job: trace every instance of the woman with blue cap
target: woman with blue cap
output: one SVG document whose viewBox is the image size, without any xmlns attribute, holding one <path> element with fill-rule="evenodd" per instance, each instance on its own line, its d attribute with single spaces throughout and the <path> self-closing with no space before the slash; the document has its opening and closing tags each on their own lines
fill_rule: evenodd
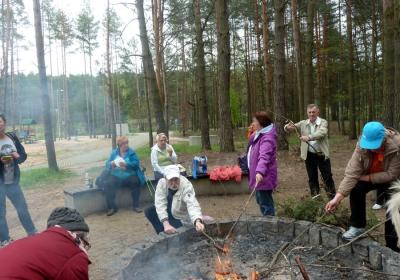
<svg viewBox="0 0 400 280">
<path fill-rule="evenodd" d="M 385 128 L 380 122 L 368 122 L 364 127 L 361 137 L 351 158 L 347 165 L 344 178 L 341 183 L 335 196 L 325 207 L 326 211 L 333 212 L 337 208 L 339 204 L 346 196 L 350 195 L 350 206 L 351 210 L 350 227 L 343 235 L 343 239 L 350 240 L 360 235 L 365 231 L 366 223 L 366 194 L 373 190 L 378 190 L 385 196 L 389 195 L 387 190 L 390 186 L 400 175 L 400 134 L 396 131 L 389 128 Z M 397 236 L 390 220 L 385 223 L 385 232 L 386 246 L 394 250 L 399 251 L 397 247 Z"/>
</svg>

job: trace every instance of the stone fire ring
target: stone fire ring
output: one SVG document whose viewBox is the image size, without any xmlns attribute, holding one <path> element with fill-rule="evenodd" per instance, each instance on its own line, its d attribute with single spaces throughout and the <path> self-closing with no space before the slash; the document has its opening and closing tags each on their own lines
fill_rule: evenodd
<svg viewBox="0 0 400 280">
<path fill-rule="evenodd" d="M 284 243 L 290 242 L 307 229 L 306 233 L 292 246 L 292 252 L 289 257 L 292 267 L 292 273 L 287 267 L 287 263 L 283 257 L 276 264 L 277 268 L 286 265 L 286 269 L 270 272 L 267 279 L 290 279 L 291 274 L 295 273 L 295 279 L 303 279 L 294 260 L 294 256 L 300 256 L 311 279 L 399 279 L 398 277 L 374 274 L 360 270 L 341 270 L 307 266 L 311 262 L 325 254 L 331 249 L 343 244 L 341 237 L 342 229 L 315 224 L 305 221 L 296 221 L 292 219 L 277 217 L 262 217 L 258 218 L 245 218 L 236 225 L 231 255 L 234 270 L 244 279 L 249 279 L 248 270 L 265 271 L 273 256 Z M 171 236 L 159 235 L 142 244 L 136 244 L 127 248 L 115 263 L 119 263 L 113 268 L 119 270 L 117 279 L 126 280 L 187 280 L 191 279 L 202 280 L 215 279 L 215 265 L 216 253 L 208 240 L 192 228 L 180 228 L 177 234 Z M 400 274 L 400 255 L 369 238 L 363 238 L 337 251 L 319 264 L 341 266 L 374 270 L 389 274 Z M 225 221 L 206 226 L 207 233 L 216 238 L 225 236 L 233 222 L 229 221 Z M 284 253 L 289 254 L 290 248 Z"/>
</svg>

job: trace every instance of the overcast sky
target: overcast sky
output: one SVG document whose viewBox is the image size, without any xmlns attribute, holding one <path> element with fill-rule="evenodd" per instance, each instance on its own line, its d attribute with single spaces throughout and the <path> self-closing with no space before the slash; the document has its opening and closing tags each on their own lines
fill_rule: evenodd
<svg viewBox="0 0 400 280">
<path fill-rule="evenodd" d="M 26 44 L 28 46 L 27 50 L 19 49 L 19 68 L 20 72 L 28 73 L 32 72 L 36 74 L 37 68 L 35 42 L 33 22 L 33 15 L 32 0 L 24 0 L 26 12 L 29 18 L 30 24 L 26 29 L 20 32 L 25 36 Z M 110 0 L 111 5 L 116 11 L 124 28 L 126 26 L 122 35 L 124 41 L 127 42 L 133 38 L 139 41 L 139 29 L 136 15 L 133 11 L 117 3 L 126 2 L 136 3 L 132 0 Z M 84 73 L 83 55 L 76 42 L 69 50 L 75 52 L 67 54 L 67 72 L 71 74 L 77 74 Z M 83 0 L 53 0 L 54 6 L 65 11 L 70 18 L 76 19 L 83 5 Z M 94 71 L 97 73 L 104 62 L 105 45 L 104 32 L 101 25 L 99 32 L 98 39 L 100 45 L 94 54 L 94 60 L 98 60 L 98 66 L 94 65 Z M 91 4 L 92 12 L 95 17 L 98 21 L 102 22 L 107 6 L 107 0 L 89 0 Z M 55 49 L 53 49 L 53 74 L 57 75 L 57 68 L 55 56 Z M 49 74 L 49 61 L 48 50 L 46 47 L 46 58 L 47 74 Z M 45 45 L 47 45 L 46 38 L 45 39 Z M 149 2 L 145 0 L 144 3 Z"/>
</svg>

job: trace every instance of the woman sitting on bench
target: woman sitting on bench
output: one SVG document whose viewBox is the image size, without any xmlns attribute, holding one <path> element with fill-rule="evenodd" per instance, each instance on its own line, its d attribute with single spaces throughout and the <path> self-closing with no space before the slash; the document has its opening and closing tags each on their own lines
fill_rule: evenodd
<svg viewBox="0 0 400 280">
<path fill-rule="evenodd" d="M 155 180 L 157 181 L 165 177 L 165 169 L 167 166 L 176 165 L 177 161 L 177 156 L 172 146 L 168 143 L 168 139 L 165 133 L 159 133 L 156 137 L 156 144 L 152 147 L 151 152 L 151 163 L 153 167 Z"/>
<path fill-rule="evenodd" d="M 108 209 L 107 216 L 111 216 L 117 212 L 118 208 L 115 202 L 116 188 L 123 186 L 128 186 L 132 191 L 132 204 L 134 212 L 139 213 L 143 211 L 139 207 L 140 189 L 143 184 L 144 186 L 145 180 L 144 175 L 140 167 L 140 162 L 134 150 L 129 147 L 129 142 L 126 136 L 117 137 L 117 149 L 113 150 L 106 164 L 106 168 L 110 171 L 110 178 L 109 183 L 105 185 L 105 192 L 107 205 Z"/>
</svg>

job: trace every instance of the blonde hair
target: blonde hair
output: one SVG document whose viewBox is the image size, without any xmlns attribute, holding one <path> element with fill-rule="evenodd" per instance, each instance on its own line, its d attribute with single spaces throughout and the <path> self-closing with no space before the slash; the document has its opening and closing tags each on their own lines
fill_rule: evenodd
<svg viewBox="0 0 400 280">
<path fill-rule="evenodd" d="M 157 142 L 163 138 L 165 137 L 166 141 L 168 141 L 168 138 L 165 133 L 160 133 L 156 135 L 156 140 Z"/>
<path fill-rule="evenodd" d="M 119 145 L 123 142 L 129 141 L 128 137 L 126 136 L 118 136 L 116 141 L 118 146 L 121 146 Z"/>
</svg>

